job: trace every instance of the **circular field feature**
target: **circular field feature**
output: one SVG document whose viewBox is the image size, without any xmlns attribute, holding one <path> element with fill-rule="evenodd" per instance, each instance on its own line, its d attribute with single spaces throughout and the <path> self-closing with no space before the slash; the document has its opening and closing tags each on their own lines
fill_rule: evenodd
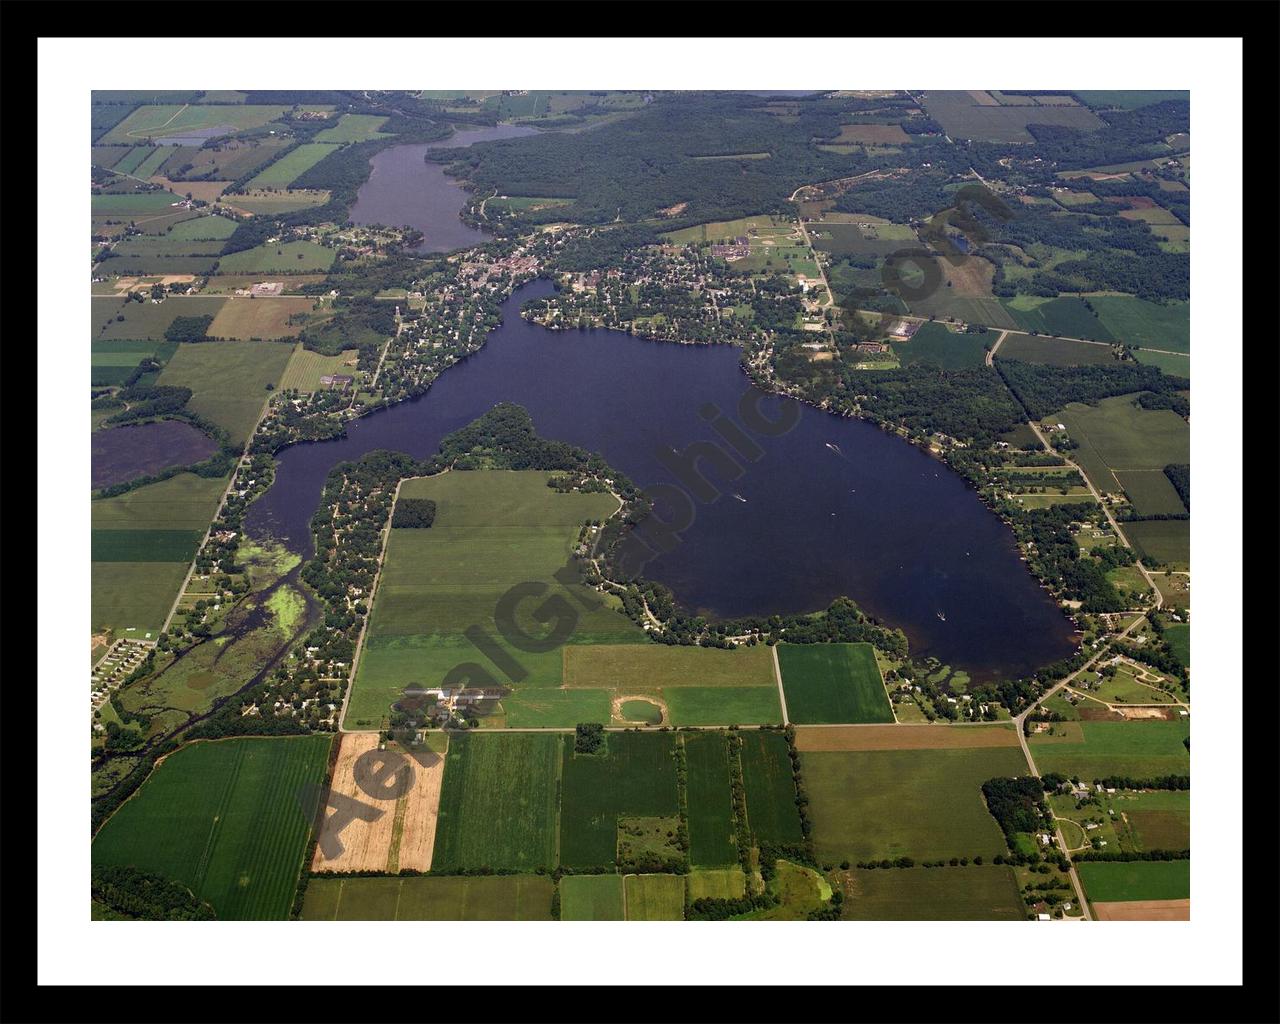
<svg viewBox="0 0 1280 1024">
<path fill-rule="evenodd" d="M 622 717 L 627 721 L 656 725 L 661 723 L 663 717 L 661 708 L 655 703 L 645 700 L 629 700 L 622 703 L 621 708 Z"/>
</svg>

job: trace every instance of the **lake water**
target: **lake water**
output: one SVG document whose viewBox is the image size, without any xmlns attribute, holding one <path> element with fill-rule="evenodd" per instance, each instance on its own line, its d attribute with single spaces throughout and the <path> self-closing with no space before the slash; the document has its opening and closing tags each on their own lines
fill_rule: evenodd
<svg viewBox="0 0 1280 1024">
<path fill-rule="evenodd" d="M 421 253 L 448 251 L 477 244 L 488 237 L 482 231 L 464 224 L 459 216 L 469 197 L 469 192 L 444 172 L 443 165 L 425 161 L 425 154 L 432 148 L 469 146 L 474 143 L 537 134 L 537 129 L 522 126 L 501 125 L 492 127 L 455 132 L 449 139 L 429 144 L 394 146 L 380 152 L 371 159 L 372 171 L 369 179 L 359 191 L 350 212 L 351 220 L 357 224 L 380 224 L 397 227 L 408 226 L 421 230 L 426 238 L 415 250 Z"/>
<path fill-rule="evenodd" d="M 95 431 L 91 435 L 91 487 L 97 489 L 155 473 L 168 467 L 186 465 L 208 458 L 218 449 L 216 443 L 206 435 L 187 423 L 175 420 L 165 420 L 141 425 L 119 427 Z"/>
<path fill-rule="evenodd" d="M 696 517 L 676 548 L 647 564 L 645 574 L 670 586 L 683 606 L 719 617 L 813 611 L 845 593 L 876 618 L 905 630 L 916 656 L 933 655 L 980 680 L 1021 674 L 1070 654 L 1075 645 L 1074 628 L 1020 560 L 1011 533 L 962 480 L 926 453 L 866 422 L 832 415 L 778 396 L 757 393 L 761 413 L 775 419 L 784 405 L 799 413 L 795 428 L 776 438 L 753 436 L 764 453 L 734 480 L 711 478 L 722 496 L 696 507 Z M 334 464 L 382 447 L 428 458 L 445 436 L 506 399 L 527 407 L 540 434 L 597 451 L 641 486 L 677 481 L 659 454 L 717 438 L 700 412 L 710 403 L 736 420 L 739 400 L 751 386 L 738 365 L 738 349 L 651 342 L 608 330 L 548 331 L 519 318 L 520 303 L 554 290 L 546 280 L 524 285 L 503 307 L 504 324 L 490 335 L 484 349 L 445 372 L 426 395 L 352 423 L 345 439 L 294 446 L 281 453 L 275 484 L 248 512 L 250 535 L 273 534 L 301 554 L 310 554 L 309 520 L 318 505 L 325 476 Z"/>
</svg>

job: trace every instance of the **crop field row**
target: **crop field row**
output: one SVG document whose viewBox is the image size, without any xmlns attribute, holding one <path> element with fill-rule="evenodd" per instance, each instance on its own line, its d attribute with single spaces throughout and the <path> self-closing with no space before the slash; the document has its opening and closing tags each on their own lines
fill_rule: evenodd
<svg viewBox="0 0 1280 1024">
<path fill-rule="evenodd" d="M 212 905 L 219 918 L 231 920 L 283 919 L 288 915 L 312 822 L 298 797 L 323 783 L 332 736 L 317 735 L 302 737 L 230 740 L 189 744 L 167 758 L 137 792 L 104 825 L 92 843 L 93 865 L 131 866 L 181 882 Z"/>
</svg>

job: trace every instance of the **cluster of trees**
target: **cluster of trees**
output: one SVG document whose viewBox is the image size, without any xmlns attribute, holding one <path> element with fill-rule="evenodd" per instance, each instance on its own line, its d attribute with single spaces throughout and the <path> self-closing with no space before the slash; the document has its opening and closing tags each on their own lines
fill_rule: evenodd
<svg viewBox="0 0 1280 1024">
<path fill-rule="evenodd" d="M 780 905 L 780 899 L 776 894 L 767 891 L 757 894 L 751 894 L 733 898 L 718 898 L 704 897 L 691 901 L 686 910 L 686 920 L 728 920 L 757 910 L 768 909 Z"/>
<path fill-rule="evenodd" d="M 1000 826 L 1011 849 L 1015 846 L 1015 833 L 1031 833 L 1041 830 L 1050 818 L 1049 812 L 1044 800 L 1045 787 L 1041 779 L 1033 776 L 1010 778 L 1004 776 L 985 781 L 981 788 L 988 810 Z"/>
<path fill-rule="evenodd" d="M 212 920 L 217 917 L 211 906 L 200 900 L 185 886 L 166 878 L 131 867 L 99 867 L 94 868 L 91 875 L 91 898 L 105 907 L 112 919 L 147 920 Z"/>
<path fill-rule="evenodd" d="M 164 331 L 165 341 L 174 343 L 189 342 L 198 342 L 206 340 L 208 328 L 215 318 L 211 315 L 198 315 L 194 316 L 177 316 Z"/>
<path fill-rule="evenodd" d="M 391 524 L 393 528 L 414 528 L 421 529 L 430 528 L 433 524 L 437 508 L 436 502 L 432 499 L 400 497 L 396 502 Z"/>
<path fill-rule="evenodd" d="M 1104 398 L 1147 391 L 1156 396 L 1166 396 L 1189 387 L 1185 379 L 1165 375 L 1156 367 L 1127 362 L 1080 366 L 1056 366 L 1011 359 L 999 359 L 994 363 L 997 371 L 1030 418 L 1037 421 L 1073 402 L 1095 404 Z"/>
<path fill-rule="evenodd" d="M 1090 553 L 1082 553 L 1071 527 L 1083 517 L 1094 513 L 1082 512 L 1078 505 L 1058 504 L 1039 508 L 1017 510 L 1010 518 L 1013 530 L 1027 552 L 1028 563 L 1033 573 L 1066 599 L 1081 601 L 1081 611 L 1089 613 L 1121 611 L 1129 604 L 1106 576 L 1110 568 L 1132 563 L 1132 555 L 1125 549 L 1094 548 Z"/>
<path fill-rule="evenodd" d="M 1115 851 L 1093 850 L 1073 854 L 1074 862 L 1095 861 L 1117 861 L 1121 862 L 1144 861 L 1170 861 L 1190 859 L 1190 850 L 1165 850 L 1158 849 L 1142 851 Z"/>
<path fill-rule="evenodd" d="M 1190 467 L 1186 464 L 1171 464 L 1164 467 L 1164 473 L 1176 491 L 1184 506 L 1190 510 Z"/>
<path fill-rule="evenodd" d="M 605 742 L 604 726 L 600 723 L 578 723 L 575 728 L 575 740 L 574 753 L 579 754 L 594 754 L 599 752 L 604 748 Z"/>
<path fill-rule="evenodd" d="M 1190 776 L 1171 774 L 1166 776 L 1143 779 L 1124 776 L 1110 776 L 1094 780 L 1096 785 L 1101 785 L 1104 789 L 1153 790 L 1190 790 Z"/>
</svg>

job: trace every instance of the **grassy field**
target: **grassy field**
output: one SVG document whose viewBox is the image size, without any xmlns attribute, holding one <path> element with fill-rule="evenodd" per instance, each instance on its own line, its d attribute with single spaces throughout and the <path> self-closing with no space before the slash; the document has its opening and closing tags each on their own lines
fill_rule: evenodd
<svg viewBox="0 0 1280 1024">
<path fill-rule="evenodd" d="M 256 191 L 226 197 L 225 201 L 231 206 L 254 215 L 268 215 L 294 211 L 324 204 L 329 201 L 330 192 L 326 190 L 287 190 Z"/>
<path fill-rule="evenodd" d="M 625 914 L 622 876 L 615 874 L 594 875 L 565 875 L 560 879 L 561 921 L 625 920 Z"/>
<path fill-rule="evenodd" d="M 226 301 L 206 332 L 211 337 L 235 340 L 271 340 L 295 336 L 302 330 L 302 323 L 289 323 L 292 317 L 308 313 L 314 308 L 314 298 L 281 296 L 268 298 L 231 298 Z"/>
<path fill-rule="evenodd" d="M 1022 921 L 1026 915 L 1013 868 L 1002 865 L 969 866 L 961 868 L 866 870 L 853 870 L 844 875 L 843 919 L 873 921 L 902 920 L 979 920 Z"/>
<path fill-rule="evenodd" d="M 686 877 L 689 901 L 701 898 L 723 899 L 738 898 L 745 894 L 746 876 L 740 867 L 723 869 L 692 869 Z"/>
<path fill-rule="evenodd" d="M 483 867 L 531 870 L 538 867 L 553 868 L 557 862 L 557 818 L 560 777 L 560 735 L 525 733 L 463 734 L 452 737 L 447 755 L 432 866 L 441 871 Z"/>
<path fill-rule="evenodd" d="M 671 719 L 667 723 L 675 726 L 780 723 L 781 713 L 774 676 L 771 653 L 765 645 L 728 650 L 648 644 L 620 645 L 593 643 L 568 645 L 563 650 L 563 680 L 566 688 L 608 689 L 616 697 L 632 696 L 649 697 L 666 704 Z"/>
<path fill-rule="evenodd" d="M 133 302 L 114 296 L 95 296 L 90 299 L 93 328 L 93 340 L 164 340 L 165 329 L 179 316 L 216 316 L 227 299 L 219 297 L 195 296 L 169 299 L 159 304 Z"/>
<path fill-rule="evenodd" d="M 141 139 L 180 136 L 199 130 L 227 126 L 229 133 L 259 127 L 279 118 L 289 111 L 289 107 L 278 105 L 218 105 L 202 106 L 180 105 L 144 105 L 133 111 L 98 141 L 107 145 L 128 142 Z"/>
<path fill-rule="evenodd" d="M 1165 627 L 1164 636 L 1174 654 L 1182 665 L 1190 666 L 1190 626 L 1186 624 L 1173 624 Z"/>
<path fill-rule="evenodd" d="M 281 379 L 280 385 L 282 389 L 297 389 L 301 391 L 314 392 L 320 388 L 319 378 L 326 375 L 352 373 L 355 367 L 347 366 L 348 362 L 357 358 L 358 350 L 347 350 L 335 356 L 327 356 L 302 348 L 300 344 L 295 349 Z"/>
<path fill-rule="evenodd" d="M 1086 782 L 1110 776 L 1148 778 L 1174 774 L 1189 775 L 1190 762 L 1189 753 L 1183 742 L 1189 735 L 1189 721 L 1152 721 L 1126 722 L 1060 722 L 1053 737 L 1042 733 L 1027 740 L 1040 772 L 1058 772 L 1069 777 L 1077 776 Z"/>
<path fill-rule="evenodd" d="M 1190 460 L 1190 431 L 1188 423 L 1170 409 L 1146 410 L 1138 406 L 1136 397 L 1123 395 L 1102 400 L 1097 406 L 1072 403 L 1048 420 L 1066 424 L 1068 434 L 1081 445 L 1072 455 L 1100 491 L 1117 492 L 1123 489 L 1111 471 L 1161 471 L 1168 464 L 1187 464 Z"/>
<path fill-rule="evenodd" d="M 956 369 L 984 364 L 987 342 L 994 342 L 996 334 L 960 333 L 951 331 L 937 321 L 923 323 L 910 340 L 904 343 L 894 343 L 893 348 L 903 366 L 913 365 L 918 363 L 934 365 L 944 369 Z"/>
<path fill-rule="evenodd" d="M 1109 902 L 1190 898 L 1190 859 L 1172 861 L 1088 862 L 1077 864 L 1077 870 L 1090 902 Z"/>
<path fill-rule="evenodd" d="M 167 234 L 168 238 L 187 240 L 211 239 L 224 240 L 234 233 L 237 223 L 229 218 L 217 215 L 200 217 L 174 225 Z"/>
<path fill-rule="evenodd" d="M 649 921 L 676 921 L 684 919 L 684 898 L 685 882 L 683 876 L 674 874 L 625 875 L 625 899 L 627 920 Z"/>
<path fill-rule="evenodd" d="M 357 114 L 344 114 L 334 126 L 323 130 L 314 137 L 314 143 L 337 143 L 360 142 L 391 136 L 378 130 L 389 120 L 384 116 Z"/>
<path fill-rule="evenodd" d="M 1174 569 L 1187 570 L 1190 563 L 1190 520 L 1154 520 L 1124 524 L 1123 530 L 1147 563 L 1156 562 Z"/>
<path fill-rule="evenodd" d="M 268 165 L 249 181 L 246 187 L 250 189 L 287 188 L 298 177 L 339 148 L 339 146 L 322 141 L 303 144 L 285 154 L 274 162 Z M 229 196 L 227 200 L 236 206 L 236 196 Z M 332 133 L 337 128 L 325 130 Z"/>
<path fill-rule="evenodd" d="M 953 139 L 971 139 L 995 142 L 1032 142 L 1033 138 L 1027 130 L 1027 124 L 1044 124 L 1077 129 L 1089 130 L 1103 127 L 1103 122 L 1085 106 L 1057 106 L 1049 107 L 1025 105 L 1003 106 L 992 100 L 990 105 L 979 104 L 968 90 L 930 90 L 921 97 L 926 112 L 943 126 L 944 131 Z"/>
<path fill-rule="evenodd" d="M 1106 365 L 1116 362 L 1111 346 L 1016 333 L 1009 333 L 996 354 L 996 359 L 1015 359 L 1027 362 L 1059 366 L 1096 365 Z"/>
<path fill-rule="evenodd" d="M 205 342 L 181 345 L 157 379 L 159 384 L 189 387 L 193 393 L 186 407 L 229 431 L 233 444 L 240 445 L 247 440 L 268 398 L 267 385 L 278 386 L 292 353 L 293 345 L 280 343 Z"/>
<path fill-rule="evenodd" d="M 770 842 L 799 842 L 802 838 L 799 814 L 795 803 L 796 795 L 786 739 L 782 734 L 771 731 L 753 731 L 742 734 L 741 760 L 746 797 L 749 830 L 760 840 Z"/>
<path fill-rule="evenodd" d="M 1189 302 L 1172 302 L 1167 305 L 1157 304 L 1131 296 L 1092 296 L 1089 300 L 1101 320 L 1116 338 L 1128 344 L 1180 353 L 1190 353 Z"/>
<path fill-rule="evenodd" d="M 738 854 L 734 840 L 734 816 L 730 790 L 729 766 L 725 734 L 716 732 L 686 734 L 683 738 L 687 767 L 687 798 L 690 862 L 695 865 L 712 867 L 738 863 Z"/>
<path fill-rule="evenodd" d="M 984 805 L 980 785 L 992 777 L 1026 775 L 1026 764 L 1018 748 L 977 747 L 964 749 L 874 750 L 803 752 L 801 756 L 803 774 L 809 797 L 815 847 L 819 860 L 840 862 L 908 856 L 917 859 L 980 855 L 989 858 L 1006 849 L 1002 833 Z"/>
<path fill-rule="evenodd" d="M 131 799 L 105 823 L 92 844 L 93 865 L 130 865 L 181 882 L 213 906 L 220 919 L 284 919 L 289 913 L 311 826 L 297 799 L 302 786 L 323 783 L 332 736 L 315 735 L 303 737 L 229 740 L 191 744 L 169 756 Z"/>
<path fill-rule="evenodd" d="M 99 194 L 91 196 L 91 212 L 95 215 L 107 215 L 128 220 L 172 212 L 174 203 L 179 202 L 179 197 L 167 191 L 108 194 Z"/>
<path fill-rule="evenodd" d="M 1190 371 L 1191 361 L 1188 356 L 1168 354 L 1146 350 L 1141 350 L 1134 353 L 1135 358 L 1140 364 L 1155 366 L 1167 375 L 1190 380 Z"/>
<path fill-rule="evenodd" d="M 93 629 L 113 628 L 122 636 L 141 639 L 155 639 L 177 595 L 188 568 L 188 563 L 146 562 L 96 562 L 91 564 L 91 619 Z"/>
<path fill-rule="evenodd" d="M 452 876 L 313 878 L 309 880 L 301 915 L 303 921 L 415 920 L 452 921 L 490 921 L 495 920 L 540 921 L 550 920 L 554 883 L 548 875 L 502 875 L 498 876 Z"/>
<path fill-rule="evenodd" d="M 894 718 L 871 644 L 824 644 L 802 645 L 780 644 L 777 649 L 786 699 L 789 719 L 798 724 L 893 722 Z"/>
<path fill-rule="evenodd" d="M 564 737 L 561 776 L 560 861 L 567 867 L 605 867 L 613 864 L 617 855 L 617 817 L 664 817 L 678 814 L 674 736 L 666 733 L 631 733 L 615 732 L 607 734 L 607 749 L 603 754 L 575 755 L 572 737 Z"/>
<path fill-rule="evenodd" d="M 664 691 L 672 726 L 748 725 L 753 724 L 782 724 L 782 715 L 776 685 L 767 687 L 758 686 L 746 687 L 671 687 Z"/>
<path fill-rule="evenodd" d="M 600 597 L 574 583 L 569 592 L 552 575 L 568 563 L 581 523 L 607 517 L 618 505 L 609 494 L 558 493 L 546 486 L 548 472 L 466 471 L 404 481 L 400 497 L 432 498 L 439 505 L 435 523 L 429 530 L 393 529 L 348 712 L 347 725 L 376 725 L 409 682 L 437 683 L 457 665 L 483 658 L 462 633 L 476 624 L 522 666 L 528 675 L 517 683 L 515 697 L 503 702 L 508 725 L 575 725 L 583 698 L 572 691 L 561 691 L 564 653 L 560 648 L 536 654 L 516 650 L 501 637 L 494 618 L 498 599 L 515 584 L 539 580 L 577 608 Z M 603 606 L 580 615 L 567 650 L 581 643 L 643 641 L 643 631 L 610 607 Z M 516 611 L 516 623 L 531 637 L 545 636 L 548 628 L 532 617 L 546 598 L 522 601 Z M 585 698 L 598 708 L 598 693 Z"/>
<path fill-rule="evenodd" d="M 753 216 L 725 222 L 713 222 L 666 233 L 663 237 L 675 244 L 705 243 L 730 241 L 738 237 L 747 237 L 754 242 L 758 239 L 771 238 L 785 238 L 797 228 L 794 224 L 771 216 Z"/>
<path fill-rule="evenodd" d="M 219 262 L 219 272 L 230 273 L 303 273 L 329 269 L 336 256 L 336 250 L 310 241 L 302 240 L 263 245 L 223 256 Z"/>
</svg>

